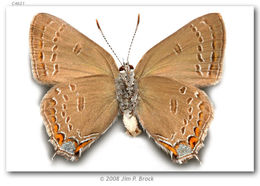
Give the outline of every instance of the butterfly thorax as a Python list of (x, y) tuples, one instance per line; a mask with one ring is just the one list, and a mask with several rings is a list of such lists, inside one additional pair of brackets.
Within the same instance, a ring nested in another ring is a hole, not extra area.
[(131, 66), (127, 64), (123, 66), (123, 70), (120, 71), (118, 78), (117, 77), (115, 81), (116, 87), (116, 96), (118, 101), (120, 112), (122, 113), (123, 117), (123, 121), (130, 135), (135, 136), (139, 134), (140, 132), (139, 128), (137, 126), (137, 121), (135, 115), (135, 109), (138, 102), (138, 86), (137, 82), (134, 77), (134, 71), (129, 67)]

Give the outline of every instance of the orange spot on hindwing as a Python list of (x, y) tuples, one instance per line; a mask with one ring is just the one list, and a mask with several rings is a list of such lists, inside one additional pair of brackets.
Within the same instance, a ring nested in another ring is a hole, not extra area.
[(59, 127), (56, 123), (54, 126), (54, 132), (57, 133), (59, 128)]
[(83, 148), (91, 142), (94, 140), (92, 139), (89, 140), (84, 142), (77, 146), (76, 151), (75, 149), (75, 153), (79, 152), (80, 149)]
[(193, 136), (191, 137), (190, 137), (188, 141), (189, 141), (189, 144), (192, 150), (194, 148), (198, 141), (198, 138), (197, 138)]
[(200, 102), (199, 109), (202, 110), (205, 108), (203, 101), (201, 104)]
[(51, 116), (51, 121), (52, 123), (56, 123), (56, 117), (55, 116)]
[(55, 106), (57, 103), (57, 101), (53, 98), (50, 99), (50, 104), (51, 106)]
[(198, 138), (200, 134), (200, 130), (197, 126), (194, 130), (195, 135), (196, 135)]
[(174, 148), (168, 144), (165, 143), (161, 141), (159, 141), (160, 143), (161, 144), (166, 148), (172, 152), (174, 156), (177, 156), (177, 151), (174, 149), (176, 148)]
[(200, 120), (197, 121), (198, 126), (202, 126), (202, 121)]
[(199, 115), (199, 119), (202, 120), (203, 118), (203, 112), (200, 112)]
[(53, 115), (57, 114), (56, 113), (56, 110), (53, 108), (50, 109), (50, 114)]
[(60, 133), (57, 133), (55, 136), (55, 138), (58, 142), (59, 145), (62, 145), (64, 139), (64, 135)]

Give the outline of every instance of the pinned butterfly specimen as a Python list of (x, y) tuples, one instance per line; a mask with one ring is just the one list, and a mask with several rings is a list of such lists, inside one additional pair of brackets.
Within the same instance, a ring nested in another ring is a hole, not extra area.
[[(54, 85), (43, 98), (41, 104), (41, 113), (44, 119), (46, 130), (55, 149), (57, 154), (73, 161), (78, 159), (85, 150), (100, 137), (108, 129), (119, 114), (123, 114), (123, 122), (129, 135), (136, 136), (141, 133), (139, 126), (152, 138), (157, 145), (170, 154), (171, 159), (180, 164), (197, 156), (199, 151), (203, 145), (213, 114), (212, 106), (206, 94), (198, 88), (214, 85), (220, 80), (222, 71), (222, 64), (225, 42), (225, 33), (224, 24), (220, 14), (216, 13), (207, 14), (192, 21), (150, 49), (142, 58), (135, 69), (130, 65), (128, 60), (118, 68), (112, 56), (96, 43), (59, 18), (45, 13), (40, 13), (34, 17), (30, 29), (30, 45), (33, 76), (40, 83)], [(97, 21), (97, 26), (106, 40), (102, 31)], [(138, 15), (138, 20), (135, 35), (140, 19)]]

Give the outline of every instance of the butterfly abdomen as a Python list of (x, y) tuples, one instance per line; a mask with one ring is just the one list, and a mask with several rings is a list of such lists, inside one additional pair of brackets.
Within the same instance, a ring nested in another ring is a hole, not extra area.
[(119, 106), (120, 111), (123, 116), (123, 121), (128, 133), (133, 136), (140, 134), (140, 130), (137, 125), (138, 125), (137, 120), (135, 116), (135, 109), (138, 102), (138, 86), (137, 82), (134, 77), (134, 72), (131, 70), (127, 71), (121, 71), (117, 79), (115, 80), (116, 88), (116, 95)]

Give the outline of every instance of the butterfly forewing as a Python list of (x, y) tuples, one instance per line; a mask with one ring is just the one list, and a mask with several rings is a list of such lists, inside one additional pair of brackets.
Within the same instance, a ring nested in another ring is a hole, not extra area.
[(209, 123), (212, 118), (212, 107), (205, 93), (197, 88), (169, 78), (154, 76), (149, 76), (138, 81), (140, 98), (137, 110), (137, 115), (142, 126), (155, 141), (159, 145), (173, 156), (180, 163), (195, 156), (201, 147), (206, 136)]
[(193, 85), (202, 87), (203, 86), (208, 86), (216, 83), (221, 76), (222, 70), (222, 63), (225, 41), (225, 31), (223, 22), (221, 16), (216, 13), (207, 14), (192, 21), (156, 45), (146, 53), (138, 64), (135, 71), (137, 80), (143, 77), (157, 75), (167, 77), (171, 77), (175, 79), (180, 80)]
[(72, 79), (94, 75), (110, 75), (113, 77), (117, 77), (118, 73), (117, 67), (111, 55), (108, 53), (94, 42), (82, 34), (62, 20), (54, 16), (44, 13), (40, 13), (35, 16), (31, 24), (30, 31), (30, 44), (32, 64), (33, 74), (35, 78), (42, 83), (53, 84), (61, 82), (65, 82)]
[(51, 88), (44, 97), (41, 104), (41, 111), (47, 131), (50, 137), (50, 140), (54, 146), (58, 154), (72, 160), (77, 159), (82, 151), (84, 150), (104, 133), (116, 117), (118, 113), (118, 104), (116, 100), (115, 93), (114, 79), (109, 76), (103, 76), (97, 75), (76, 80), (72, 80), (65, 83), (58, 84)]

